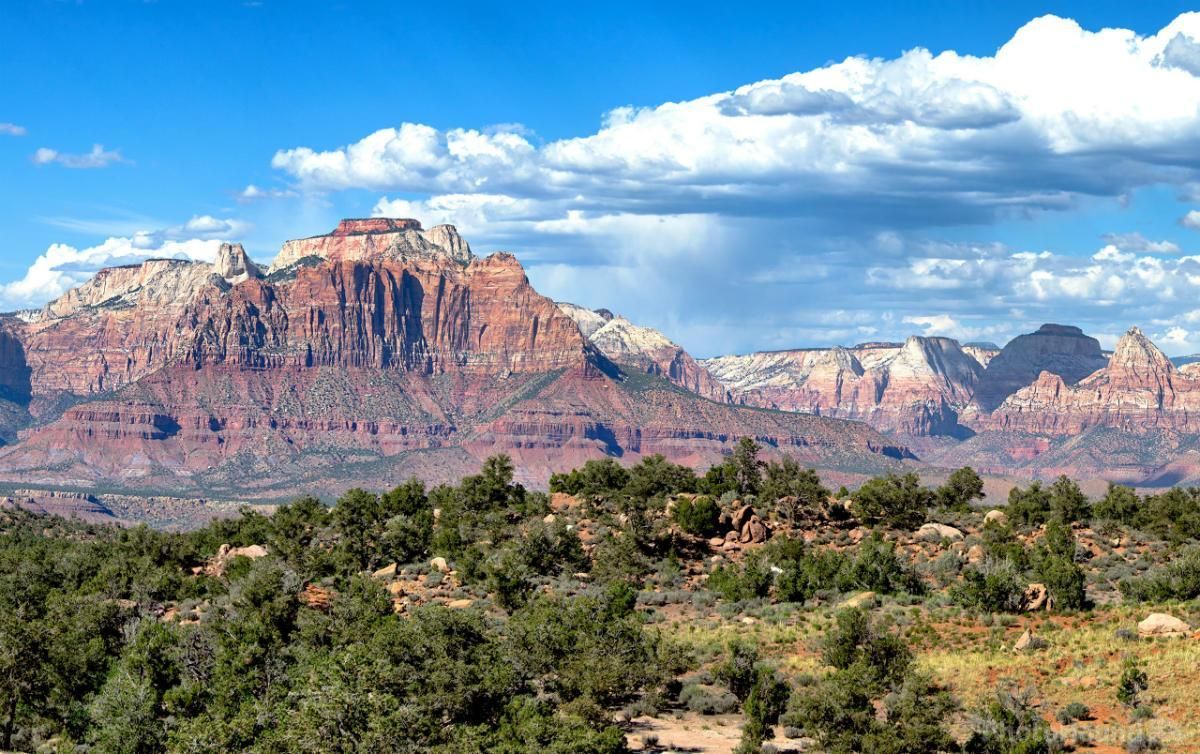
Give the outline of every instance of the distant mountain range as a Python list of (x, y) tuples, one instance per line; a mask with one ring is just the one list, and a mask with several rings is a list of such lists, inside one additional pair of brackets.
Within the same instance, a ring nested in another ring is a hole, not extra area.
[(457, 478), (492, 453), (509, 453), (526, 483), (543, 484), (550, 474), (605, 455), (631, 462), (654, 453), (697, 467), (719, 460), (740, 436), (754, 436), (770, 454), (791, 453), (807, 464), (848, 478), (916, 465), (961, 466), (1008, 476), (1049, 476), (1063, 472), (1145, 485), (1200, 480), (1200, 362), (1174, 363), (1133, 327), (1110, 355), (1077, 327), (1048, 324), (1001, 347), (916, 335), (902, 342), (778, 351), (697, 360), (663, 334), (609, 312), (553, 302), (533, 290), (516, 258), (503, 252), (479, 259), (451, 225), (425, 229), (414, 219), (343, 220), (330, 234), (287, 242), (269, 269), (253, 263), (239, 245), (224, 245), (214, 264), (170, 259), (108, 269), (40, 310), (0, 317), (0, 485), (159, 494), (277, 498), (303, 491), (336, 492), (351, 483), (382, 487), (416, 475), (432, 480)]
[(452, 226), (423, 229), (416, 220), (345, 220), (331, 234), (287, 242), (270, 269), (261, 269), (236, 245), (223, 246), (214, 264), (171, 259), (107, 269), (38, 312), (5, 316), (0, 323), (0, 429), (8, 444), (0, 450), (0, 483), (195, 496), (280, 497), (306, 491), (335, 493), (353, 483), (379, 488), (416, 475), (432, 480), (457, 478), (494, 452), (511, 454), (524, 481), (543, 485), (550, 473), (607, 455), (631, 462), (655, 452), (698, 467), (717, 461), (746, 434), (819, 467), (866, 474), (897, 467), (912, 452), (869, 426), (736, 404), (704, 368), (665, 337), (617, 317), (558, 305), (534, 291), (515, 257), (501, 253), (478, 259)]

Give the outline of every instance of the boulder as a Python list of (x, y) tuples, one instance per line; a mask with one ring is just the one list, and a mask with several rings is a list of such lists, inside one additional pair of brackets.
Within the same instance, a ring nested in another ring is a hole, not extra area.
[(982, 562), (987, 554), (981, 544), (975, 544), (966, 550), (966, 558), (968, 563), (973, 564), (977, 564)]
[(1047, 588), (1044, 584), (1034, 583), (1028, 586), (1025, 590), (1022, 599), (1022, 610), (1026, 612), (1033, 612), (1050, 609), (1051, 605), (1051, 599)]
[(463, 609), (470, 608), (474, 603), (472, 599), (467, 599), (457, 599), (449, 601), (446, 605), (448, 608), (455, 609)]
[(448, 573), (450, 569), (445, 558), (438, 556), (430, 560), (430, 566), (434, 569), (442, 573)]
[(393, 563), (377, 570), (372, 573), (373, 578), (384, 580), (389, 580), (395, 577), (398, 567), (397, 563)]
[(756, 514), (752, 514), (745, 523), (740, 531), (739, 542), (745, 544), (749, 543), (760, 544), (766, 541), (770, 535), (770, 530), (762, 520)]
[(947, 525), (936, 523), (927, 523), (920, 527), (917, 532), (917, 537), (921, 539), (936, 541), (948, 540), (957, 542), (964, 538), (964, 534), (959, 530), (953, 527)]
[(725, 543), (725, 539), (721, 537), (713, 537), (708, 540), (708, 545), (712, 548), (719, 548)]
[(1014, 645), (1014, 650), (1019, 652), (1032, 651), (1045, 648), (1048, 644), (1045, 640), (1033, 634), (1031, 630), (1027, 629), (1024, 632)]
[(1001, 526), (1007, 524), (1007, 516), (1004, 511), (993, 509), (988, 512), (984, 517), (984, 523), (986, 524), (993, 523)]
[(1152, 613), (1138, 624), (1138, 633), (1143, 636), (1156, 637), (1176, 637), (1188, 635), (1191, 630), (1189, 625), (1183, 621), (1171, 615), (1162, 613)]
[(731, 518), (730, 524), (732, 529), (736, 531), (741, 532), (745, 526), (755, 514), (751, 505), (743, 505), (735, 510)]

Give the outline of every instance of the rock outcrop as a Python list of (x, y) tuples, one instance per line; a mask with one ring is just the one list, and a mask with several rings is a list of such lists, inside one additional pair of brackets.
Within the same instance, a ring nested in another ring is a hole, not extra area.
[(220, 245), (214, 266), (214, 272), (230, 284), (236, 284), (252, 278), (261, 278), (263, 274), (257, 265), (250, 260), (241, 244), (233, 244), (225, 243)]
[(1044, 370), (1033, 383), (1009, 396), (992, 413), (977, 419), (978, 427), (994, 430), (1015, 430), (1050, 435), (1077, 434), (1091, 427), (1111, 427), (1133, 432), (1161, 429), (1191, 433), (1200, 432), (1200, 377), (1186, 368), (1178, 368), (1135, 326), (1122, 336), (1106, 366), (1071, 385), (1059, 375)]
[(870, 343), (848, 348), (817, 349), (758, 353), (742, 356), (728, 356), (705, 360), (701, 364), (729, 389), (736, 401), (746, 404), (841, 418), (862, 420), (879, 429), (916, 435), (956, 435), (962, 432), (957, 409), (967, 403), (983, 369), (975, 359), (965, 353), (956, 341), (948, 338), (912, 336), (902, 344)]
[(461, 265), (468, 265), (473, 258), (470, 247), (453, 226), (445, 225), (437, 226), (426, 231), (416, 219), (371, 218), (342, 220), (334, 231), (329, 234), (286, 242), (270, 268), (271, 273), (282, 271), (306, 259), (316, 258), (334, 262), (350, 262), (394, 260), (438, 257), (451, 260)]
[(612, 361), (633, 370), (662, 377), (677, 385), (712, 400), (725, 401), (729, 398), (726, 389), (686, 351), (657, 330), (637, 325), (606, 310), (591, 311), (571, 304), (559, 303), (559, 308), (576, 322), (584, 336)]
[(1107, 364), (1097, 339), (1085, 335), (1078, 327), (1046, 324), (1033, 333), (1019, 336), (1011, 341), (997, 354), (989, 360), (973, 391), (972, 402), (979, 413), (987, 413), (994, 410), (1010, 396), (1032, 383), (1044, 372), (1056, 375), (1067, 385), (1074, 384)]

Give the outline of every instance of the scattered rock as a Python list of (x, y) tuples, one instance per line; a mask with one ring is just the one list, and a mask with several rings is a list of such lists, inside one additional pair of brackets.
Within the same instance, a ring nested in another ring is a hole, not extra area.
[(1162, 613), (1152, 613), (1138, 624), (1138, 633), (1143, 636), (1162, 637), (1176, 637), (1188, 635), (1191, 630), (1189, 625), (1183, 621), (1171, 615)]
[(956, 528), (947, 525), (935, 523), (927, 523), (920, 527), (917, 532), (917, 538), (936, 541), (949, 540), (956, 542), (960, 541), (964, 538), (964, 534)]
[(984, 559), (986, 554), (984, 548), (979, 544), (975, 544), (966, 550), (966, 558), (969, 564), (975, 564), (981, 563)]
[(326, 613), (329, 610), (333, 596), (333, 591), (313, 584), (309, 584), (301, 592), (298, 597), (300, 601), (309, 607)]
[(430, 560), (430, 566), (434, 569), (442, 573), (448, 573), (450, 569), (445, 558), (438, 556)]
[(470, 608), (475, 602), (471, 599), (456, 599), (448, 602), (446, 607), (453, 609), (463, 609)]
[(205, 574), (215, 578), (222, 577), (229, 563), (234, 557), (244, 557), (253, 560), (263, 557), (268, 554), (266, 548), (261, 545), (252, 545), (244, 547), (234, 548), (227, 544), (222, 544), (219, 548), (217, 553), (202, 569)]
[(876, 593), (872, 591), (864, 591), (845, 600), (838, 606), (841, 608), (870, 608), (876, 606), (878, 599)]
[(1048, 642), (1040, 637), (1034, 635), (1030, 629), (1026, 629), (1014, 645), (1014, 650), (1019, 652), (1034, 651), (1048, 647)]
[(398, 567), (396, 562), (372, 572), (372, 576), (377, 579), (384, 580), (389, 580), (395, 577)]
[(708, 545), (713, 548), (719, 548), (724, 545), (725, 539), (721, 537), (713, 537), (708, 540)]
[(543, 519), (543, 523), (548, 524), (552, 524), (556, 521), (556, 516), (552, 513), (546, 515)]

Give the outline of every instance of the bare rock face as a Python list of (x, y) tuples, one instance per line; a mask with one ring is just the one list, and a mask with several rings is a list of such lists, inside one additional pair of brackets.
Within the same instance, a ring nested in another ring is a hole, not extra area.
[(594, 310), (566, 302), (557, 302), (557, 306), (578, 325), (584, 337), (589, 338), (612, 320), (614, 315), (606, 309)]
[(988, 342), (963, 343), (962, 349), (965, 353), (973, 358), (985, 369), (993, 358), (1000, 353), (1001, 349), (998, 345)]
[(250, 260), (241, 244), (233, 244), (225, 243), (220, 246), (214, 266), (214, 273), (231, 284), (236, 284), (252, 278), (261, 278), (263, 274), (256, 264)]
[(452, 226), (443, 225), (424, 231), (418, 221), (410, 219), (373, 218), (369, 219), (344, 220), (331, 234), (286, 242), (271, 266), (270, 272), (274, 273), (289, 268), (302, 260), (314, 258), (337, 262), (400, 260), (422, 257), (441, 257), (465, 266), (474, 258), (469, 246)]
[(1051, 598), (1047, 588), (1044, 584), (1036, 583), (1028, 585), (1024, 592), (1022, 599), (1022, 610), (1026, 612), (1035, 612), (1043, 610), (1049, 610), (1051, 607)]
[(559, 308), (576, 322), (585, 336), (610, 360), (627, 368), (665, 378), (671, 382), (711, 400), (726, 401), (728, 396), (724, 387), (686, 351), (655, 329), (639, 326), (620, 316), (615, 316), (606, 310), (591, 311), (574, 305), (559, 303)]
[[(216, 264), (161, 259), (105, 271), (34, 316), (5, 318), (0, 327), (0, 386), (12, 386), (13, 408), (28, 411), (19, 441), (0, 448), (0, 480), (83, 486), (102, 484), (128, 489), (228, 490), (246, 497), (400, 482), (413, 475), (439, 481), (475, 471), (481, 458), (501, 452), (511, 455), (524, 482), (543, 483), (550, 474), (605, 455), (633, 461), (660, 452), (675, 462), (701, 466), (720, 461), (740, 436), (751, 436), (818, 469), (823, 463), (885, 469), (911, 452), (867, 427), (722, 404), (653, 380), (628, 385), (569, 315), (533, 289), (517, 259), (505, 253), (479, 259), (448, 225), (425, 231), (413, 220), (346, 221), (329, 235), (289, 242), (269, 274), (262, 276), (239, 246), (225, 246)], [(687, 370), (672, 372), (669, 363), (661, 373), (687, 383)]]
[(1086, 336), (1078, 327), (1046, 324), (1033, 333), (1019, 336), (1011, 341), (997, 354), (989, 360), (975, 387), (973, 397), (974, 408), (980, 413), (987, 413), (997, 408), (1007, 398), (1036, 380), (1043, 371), (1059, 376), (1065, 384), (1073, 384), (1105, 366), (1107, 362), (1096, 339)]
[(1107, 366), (1072, 385), (1056, 374), (1042, 372), (1033, 383), (1009, 396), (992, 414), (978, 418), (978, 427), (999, 430), (1017, 430), (1053, 435), (1076, 434), (1090, 427), (1113, 427), (1132, 432), (1166, 429), (1185, 432), (1200, 432), (1200, 376), (1179, 369), (1135, 326), (1120, 339)]
[(843, 348), (783, 351), (708, 359), (701, 363), (728, 388), (739, 403), (865, 421), (878, 429), (917, 435), (955, 435), (961, 431), (957, 411), (968, 402), (982, 371), (980, 363), (963, 351), (956, 341), (948, 338), (910, 336), (903, 344), (875, 343)]

